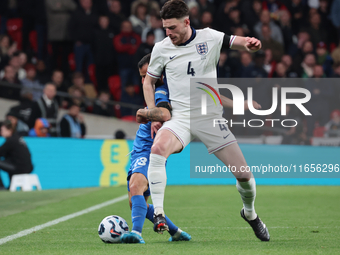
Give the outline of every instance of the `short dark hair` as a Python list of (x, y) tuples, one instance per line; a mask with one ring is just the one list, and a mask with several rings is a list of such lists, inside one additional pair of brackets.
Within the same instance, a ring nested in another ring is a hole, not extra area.
[(165, 20), (166, 19), (171, 19), (173, 18), (180, 19), (184, 17), (189, 16), (189, 9), (187, 5), (184, 1), (180, 0), (170, 0), (164, 4), (160, 12), (160, 17)]
[(151, 53), (150, 53), (146, 55), (138, 62), (138, 69), (141, 69), (145, 64), (149, 64), (151, 57)]
[(10, 120), (5, 120), (2, 124), (1, 126), (5, 126), (6, 128), (7, 129), (13, 131), (14, 131), (14, 127)]

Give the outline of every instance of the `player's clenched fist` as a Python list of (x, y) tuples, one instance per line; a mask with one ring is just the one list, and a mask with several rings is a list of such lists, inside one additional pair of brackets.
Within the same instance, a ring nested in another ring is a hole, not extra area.
[(259, 50), (262, 46), (261, 41), (253, 37), (245, 37), (246, 43), (246, 49), (247, 47), (250, 52), (255, 52)]

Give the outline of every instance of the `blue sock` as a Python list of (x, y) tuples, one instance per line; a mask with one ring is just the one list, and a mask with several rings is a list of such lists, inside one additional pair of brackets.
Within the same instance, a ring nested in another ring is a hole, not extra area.
[[(174, 235), (178, 230), (178, 228), (165, 214), (165, 218), (167, 222), (169, 229), (169, 231), (170, 235)], [(148, 218), (153, 224), (153, 220), (154, 208), (152, 204), (149, 204), (149, 207), (147, 211), (146, 218)]]
[(132, 210), (131, 214), (132, 220), (133, 225), (132, 230), (142, 233), (142, 230), (145, 219), (145, 216), (147, 212), (147, 206), (144, 197), (141, 195), (136, 195), (131, 197), (132, 206)]

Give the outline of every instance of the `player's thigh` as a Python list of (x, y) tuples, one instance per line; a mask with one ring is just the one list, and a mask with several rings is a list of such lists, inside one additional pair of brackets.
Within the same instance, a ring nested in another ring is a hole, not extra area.
[(234, 143), (221, 149), (215, 152), (214, 155), (222, 161), (226, 166), (230, 166), (231, 169), (235, 177), (240, 181), (248, 181), (252, 176), (252, 174), (247, 167), (247, 164), (242, 152), (238, 144)]
[(167, 158), (172, 154), (180, 151), (184, 148), (182, 144), (179, 140), (172, 132), (167, 129), (162, 129), (158, 131), (151, 149), (151, 153), (160, 155), (166, 158)]

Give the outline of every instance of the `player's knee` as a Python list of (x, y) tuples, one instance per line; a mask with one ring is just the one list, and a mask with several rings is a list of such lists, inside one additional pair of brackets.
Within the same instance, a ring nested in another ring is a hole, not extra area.
[(130, 192), (132, 196), (139, 195), (143, 195), (143, 193), (145, 189), (145, 184), (144, 186), (141, 182), (137, 181), (133, 181), (132, 183), (131, 181), (129, 186)]

